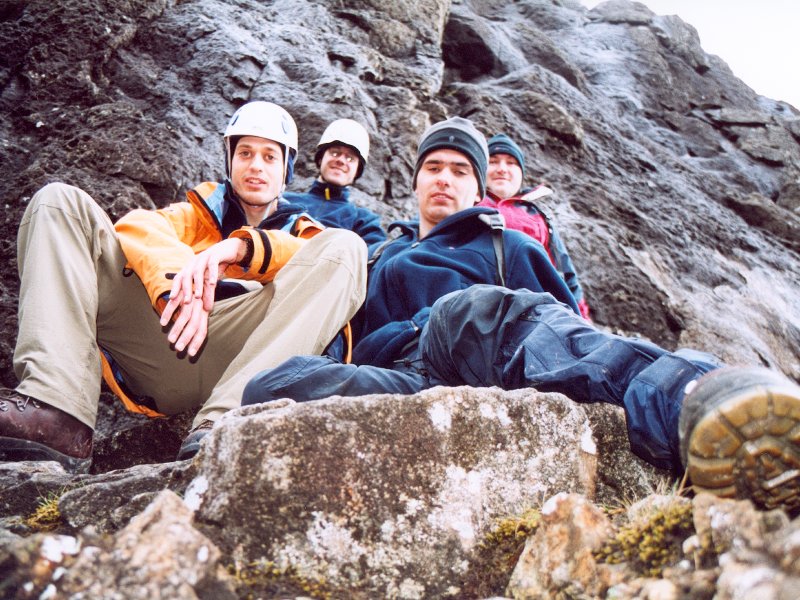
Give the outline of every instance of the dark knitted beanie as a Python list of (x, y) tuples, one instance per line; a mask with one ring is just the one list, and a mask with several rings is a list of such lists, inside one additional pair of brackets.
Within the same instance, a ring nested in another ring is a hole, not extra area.
[(489, 156), (488, 147), (484, 136), (478, 131), (470, 120), (460, 117), (453, 117), (430, 126), (421, 136), (418, 147), (417, 159), (412, 182), (412, 188), (416, 188), (417, 175), (427, 154), (435, 150), (444, 149), (449, 149), (457, 151), (465, 155), (472, 165), (478, 184), (480, 197), (486, 196), (486, 174)]
[(514, 157), (517, 161), (521, 169), (523, 178), (525, 173), (525, 169), (524, 154), (520, 147), (510, 138), (506, 135), (501, 133), (493, 136), (488, 140), (489, 155), (492, 156), (496, 154), (507, 154)]

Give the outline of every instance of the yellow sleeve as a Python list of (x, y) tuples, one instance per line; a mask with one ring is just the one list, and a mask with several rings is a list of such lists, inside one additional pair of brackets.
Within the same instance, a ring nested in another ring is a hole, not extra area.
[(155, 306), (159, 296), (171, 289), (173, 282), (166, 277), (166, 273), (177, 273), (193, 256), (219, 240), (208, 234), (198, 221), (195, 209), (187, 202), (180, 202), (158, 210), (136, 209), (123, 217), (114, 225), (129, 266), (141, 280), (147, 290), (151, 303)]

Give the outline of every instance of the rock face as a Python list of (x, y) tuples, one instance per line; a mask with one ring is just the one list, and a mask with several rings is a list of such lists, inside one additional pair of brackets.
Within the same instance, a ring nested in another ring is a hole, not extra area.
[[(417, 138), (429, 123), (451, 115), (469, 116), (487, 135), (503, 131), (518, 139), (527, 155), (527, 183), (545, 182), (558, 193), (546, 206), (576, 262), (597, 324), (612, 331), (643, 336), (669, 348), (692, 346), (734, 363), (765, 364), (800, 380), (800, 114), (793, 106), (758, 96), (735, 77), (721, 59), (704, 53), (694, 28), (675, 17), (655, 15), (639, 3), (612, 0), (588, 11), (575, 0), (523, 0), (498, 4), (481, 0), (337, 0), (235, 0), (108, 0), (102, 2), (11, 0), (0, 6), (0, 190), (5, 206), (0, 239), (0, 383), (12, 386), (18, 290), (15, 241), (18, 222), (33, 192), (55, 179), (82, 186), (115, 218), (135, 207), (165, 206), (198, 181), (218, 179), (223, 171), (221, 133), (233, 110), (248, 100), (265, 99), (284, 105), (298, 122), (301, 146), (294, 189), (303, 190), (315, 176), (314, 146), (331, 119), (353, 117), (366, 125), (373, 139), (369, 163), (352, 197), (390, 221), (416, 215), (411, 185)], [(93, 475), (71, 477), (51, 464), (0, 467), (0, 572), (0, 597), (97, 590), (111, 598), (110, 581), (160, 582), (177, 597), (321, 595), (353, 589), (401, 598), (471, 596), (461, 584), (481, 578), (476, 561), (481, 541), (501, 514), (539, 506), (553, 494), (570, 491), (610, 506), (646, 494), (665, 477), (629, 455), (619, 409), (578, 406), (559, 396), (439, 389), (429, 395), (278, 406), (230, 415), (196, 463), (171, 463), (190, 415), (156, 422), (129, 416), (105, 394), (96, 436)], [(527, 558), (540, 569), (530, 589), (599, 590), (612, 584), (617, 597), (734, 596), (745, 580), (755, 592), (796, 597), (796, 524), (756, 515), (725, 533), (714, 515), (734, 512), (712, 505), (694, 506), (697, 534), (684, 553), (710, 536), (734, 542), (718, 556), (698, 555), (661, 579), (635, 579), (638, 573), (588, 578), (578, 569), (542, 574), (558, 552)], [(174, 577), (140, 562), (126, 572), (114, 559), (138, 545), (160, 555), (159, 528), (173, 528), (204, 564), (171, 561)], [(31, 513), (45, 499), (58, 499), (58, 534), (32, 534)], [(196, 513), (190, 517), (164, 489), (186, 495)], [(554, 513), (543, 529), (575, 536)], [(253, 561), (263, 557), (262, 580), (252, 581)], [(570, 495), (573, 510), (591, 516), (592, 509)], [(217, 567), (222, 564), (236, 573), (232, 580)], [(332, 589), (313, 587), (322, 576)], [(524, 598), (524, 585), (507, 593)]]
[(665, 346), (688, 345), (711, 351), (734, 363), (765, 363), (800, 379), (800, 304), (795, 299), (800, 277), (796, 186), (800, 175), (800, 115), (794, 107), (758, 96), (733, 76), (723, 61), (702, 51), (695, 29), (675, 17), (658, 16), (636, 3), (613, 0), (586, 12), (576, 1), (529, 0), (498, 5), (478, 0), (407, 2), (273, 2), (203, 0), (146, 2), (109, 0), (95, 10), (76, 0), (54, 2), (8, 2), (0, 13), (0, 112), (0, 191), (6, 200), (1, 298), (7, 335), (3, 337), (0, 369), (7, 384), (15, 382), (9, 365), (16, 303), (14, 232), (27, 198), (45, 182), (58, 179), (84, 187), (115, 217), (135, 206), (160, 206), (177, 199), (195, 182), (219, 178), (222, 167), (221, 131), (233, 110), (248, 99), (269, 99), (286, 106), (299, 124), (301, 150), (295, 189), (303, 189), (314, 175), (313, 151), (323, 129), (332, 118), (351, 117), (364, 122), (373, 137), (370, 160), (354, 200), (380, 212), (387, 222), (416, 213), (410, 187), (416, 139), (429, 123), (454, 113), (472, 118), (487, 135), (504, 130), (518, 138), (527, 154), (528, 183), (546, 181), (558, 194), (547, 206), (573, 255), (598, 324), (624, 332), (641, 334)]

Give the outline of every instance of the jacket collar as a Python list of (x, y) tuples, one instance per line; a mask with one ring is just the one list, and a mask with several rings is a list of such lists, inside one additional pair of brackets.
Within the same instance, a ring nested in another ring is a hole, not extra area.
[(348, 201), (350, 191), (349, 186), (339, 186), (315, 179), (308, 193), (324, 198), (326, 200), (335, 200)]
[(492, 192), (487, 191), (486, 198), (496, 205), (508, 203), (523, 202), (531, 204), (536, 200), (553, 194), (553, 190), (542, 184), (532, 187), (524, 187), (515, 195), (509, 198), (502, 199)]
[[(486, 207), (474, 206), (458, 212), (448, 217), (436, 225), (429, 233), (425, 239), (462, 227), (466, 222), (477, 221), (480, 214), (497, 214), (497, 209)], [(419, 234), (419, 223), (416, 219), (415, 221), (403, 221), (393, 222), (389, 227), (389, 231), (396, 228), (400, 228), (402, 235), (410, 234), (413, 238), (417, 238)]]

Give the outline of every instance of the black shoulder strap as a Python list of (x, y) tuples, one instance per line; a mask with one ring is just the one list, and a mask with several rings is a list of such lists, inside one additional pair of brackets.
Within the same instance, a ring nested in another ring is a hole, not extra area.
[(367, 267), (368, 271), (372, 268), (386, 248), (393, 242), (402, 237), (403, 233), (402, 229), (399, 227), (394, 227), (389, 230), (386, 240), (378, 246), (370, 257), (367, 262)]
[(502, 215), (498, 213), (484, 213), (479, 215), (479, 219), (490, 227), (491, 231), (496, 263), (498, 284), (505, 287), (506, 272), (504, 250), (504, 240), (503, 233), (505, 229), (505, 221)]

